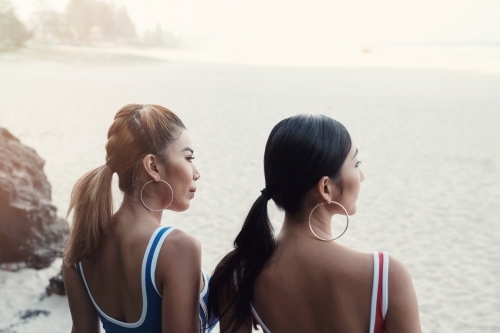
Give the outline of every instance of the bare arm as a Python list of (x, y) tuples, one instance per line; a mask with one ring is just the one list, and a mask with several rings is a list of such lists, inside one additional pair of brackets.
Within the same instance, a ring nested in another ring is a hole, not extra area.
[(77, 271), (72, 265), (68, 267), (63, 267), (63, 277), (69, 304), (71, 314), (73, 323), (72, 333), (99, 333), (100, 331), (99, 319), (96, 311), (83, 282)]
[(388, 308), (385, 323), (385, 333), (422, 333), (421, 329), (419, 315), (417, 299), (409, 271), (404, 264), (391, 256), (389, 268), (389, 293)]
[(200, 300), (201, 262), (201, 246), (198, 240), (192, 236), (179, 230), (175, 230), (169, 237), (161, 248), (158, 262), (156, 270), (156, 276), (158, 288), (162, 296), (162, 333), (196, 333), (200, 332), (199, 304)]

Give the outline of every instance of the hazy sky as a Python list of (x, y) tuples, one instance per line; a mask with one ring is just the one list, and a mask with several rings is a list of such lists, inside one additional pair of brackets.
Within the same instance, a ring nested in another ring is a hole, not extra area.
[[(500, 0), (418, 0), (413, 1), (397, 0), (244, 0), (118, 0), (114, 2), (125, 4), (139, 31), (153, 28), (159, 22), (163, 27), (184, 36), (199, 37), (217, 45), (291, 48), (299, 46), (320, 48), (324, 45), (344, 43), (361, 45), (368, 44), (402, 42), (455, 41), (500, 41)], [(35, 0), (11, 0), (23, 18), (27, 16)], [(68, 0), (50, 0), (57, 9), (63, 9)]]

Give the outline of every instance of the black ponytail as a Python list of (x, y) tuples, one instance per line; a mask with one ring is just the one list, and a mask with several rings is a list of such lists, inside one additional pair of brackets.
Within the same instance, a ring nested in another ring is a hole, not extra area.
[[(211, 318), (220, 318), (227, 315), (230, 308), (232, 312), (229, 325), (233, 325), (233, 332), (243, 325), (248, 324), (248, 316), (253, 295), (254, 283), (257, 277), (275, 250), (275, 240), (272, 226), (269, 219), (267, 206), (269, 198), (266, 193), (261, 195), (254, 203), (249, 212), (241, 229), (234, 242), (235, 249), (222, 260), (216, 268), (210, 280), (208, 306)], [(232, 283), (234, 275), (238, 271), (244, 270), (244, 274), (240, 274), (237, 287)], [(221, 331), (227, 329), (227, 327), (221, 327)]]
[[(208, 310), (211, 318), (227, 317), (229, 327), (221, 327), (222, 332), (232, 326), (231, 333), (236, 332), (240, 327), (249, 323), (255, 281), (275, 251), (276, 243), (272, 226), (269, 219), (267, 205), (269, 199), (273, 199), (277, 206), (290, 214), (298, 213), (302, 208), (304, 196), (324, 175), (334, 179), (339, 179), (340, 170), (351, 148), (351, 139), (348, 132), (342, 124), (326, 116), (298, 115), (281, 121), (273, 128), (266, 145), (264, 157), (264, 168), (266, 187), (251, 208), (239, 233), (234, 242), (234, 250), (225, 256), (215, 269), (209, 284)], [(241, 274), (236, 287), (233, 281), (234, 274), (239, 271)]]

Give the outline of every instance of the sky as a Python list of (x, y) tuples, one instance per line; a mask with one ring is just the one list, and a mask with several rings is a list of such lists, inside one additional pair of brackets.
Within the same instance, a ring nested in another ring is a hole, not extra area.
[(254, 0), (250, 1), (234, 0), (193, 0), (171, 1), (151, 0), (145, 1), (123, 0), (136, 22), (141, 26), (150, 20), (164, 22), (164, 26), (184, 34), (203, 35), (221, 43), (270, 44), (280, 43), (289, 44), (315, 44), (325, 41), (337, 43), (377, 43), (464, 40), (489, 40), (500, 39), (500, 0), (457, 0), (453, 1), (431, 0), (408, 1), (402, 0), (326, 0)]
[[(500, 0), (421, 0), (415, 1), (395, 0), (207, 0), (114, 0), (115, 3), (125, 5), (139, 32), (154, 28), (158, 24), (180, 36), (196, 39), (215, 45), (223, 46), (290, 49), (297, 48), (320, 48), (333, 44), (375, 45), (389, 43), (446, 42), (454, 41), (467, 42), (500, 42)], [(36, 0), (11, 0), (22, 18), (28, 18)], [(63, 10), (68, 0), (47, 0), (58, 10)]]

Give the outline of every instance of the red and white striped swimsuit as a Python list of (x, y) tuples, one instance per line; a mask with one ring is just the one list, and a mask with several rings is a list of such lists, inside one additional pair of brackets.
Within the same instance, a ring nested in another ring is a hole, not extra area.
[[(384, 324), (388, 306), (388, 279), (389, 257), (387, 252), (373, 252), (374, 268), (372, 293), (371, 304), (369, 333), (384, 333)], [(272, 333), (267, 327), (259, 316), (252, 304), (251, 309), (253, 319), (260, 325), (265, 333)], [(235, 286), (237, 287), (239, 278), (240, 277), (236, 274), (240, 272), (235, 272), (234, 279)]]

